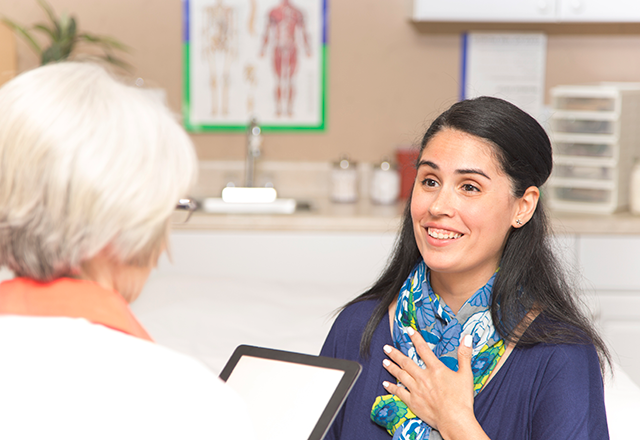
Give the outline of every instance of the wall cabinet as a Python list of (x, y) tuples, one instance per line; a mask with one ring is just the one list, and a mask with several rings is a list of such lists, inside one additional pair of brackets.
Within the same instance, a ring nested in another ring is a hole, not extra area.
[(411, 18), (415, 21), (437, 21), (492, 22), (503, 21), (526, 22), (551, 22), (556, 21), (556, 4), (556, 0), (449, 0), (445, 1), (437, 0), (411, 0)]
[(414, 21), (486, 22), (640, 22), (640, 2), (635, 0), (478, 0), (407, 0), (409, 8), (409, 16)]
[(636, 0), (558, 0), (558, 20), (561, 22), (635, 22), (640, 21), (640, 3)]

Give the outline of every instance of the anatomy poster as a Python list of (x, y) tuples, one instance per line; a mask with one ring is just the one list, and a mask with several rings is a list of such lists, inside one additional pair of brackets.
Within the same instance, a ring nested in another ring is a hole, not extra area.
[(327, 0), (184, 0), (184, 91), (183, 108), (185, 127), (191, 131), (245, 130), (252, 118), (265, 130), (324, 130), (326, 108)]

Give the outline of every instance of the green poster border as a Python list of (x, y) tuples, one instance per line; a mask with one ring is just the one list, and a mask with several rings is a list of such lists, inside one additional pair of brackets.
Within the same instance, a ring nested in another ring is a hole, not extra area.
[[(183, 124), (186, 130), (191, 133), (234, 132), (242, 132), (246, 130), (248, 125), (192, 124), (190, 117), (191, 111), (190, 100), (190, 41), (186, 37), (183, 42), (183, 95), (182, 104)], [(321, 113), (321, 121), (319, 125), (296, 125), (292, 126), (274, 125), (261, 125), (261, 129), (266, 132), (321, 132), (326, 130), (327, 96), (328, 68), (328, 44), (325, 42), (322, 46), (322, 61), (321, 72), (322, 72), (320, 109)], [(184, 13), (188, 15), (189, 11), (186, 7)], [(188, 28), (183, 32), (188, 33)], [(322, 26), (326, 28), (326, 22)], [(187, 18), (186, 22), (191, 21)]]

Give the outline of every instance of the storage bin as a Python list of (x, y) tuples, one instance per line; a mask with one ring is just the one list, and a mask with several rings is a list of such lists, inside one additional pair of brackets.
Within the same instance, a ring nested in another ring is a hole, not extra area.
[(567, 202), (580, 202), (604, 204), (610, 203), (612, 198), (612, 191), (604, 189), (581, 188), (569, 187), (557, 187), (553, 189), (554, 191), (555, 199)]
[(600, 120), (586, 116), (580, 117), (567, 117), (554, 115), (552, 122), (552, 130), (557, 133), (590, 134), (605, 134), (612, 135), (616, 134), (616, 120)]
[(593, 97), (571, 96), (558, 96), (556, 99), (554, 108), (559, 110), (590, 111), (615, 111), (616, 102), (614, 97)]
[(554, 169), (546, 190), (550, 208), (561, 211), (608, 214), (624, 209), (629, 205), (629, 181), (631, 168), (640, 154), (640, 83), (602, 83), (582, 86), (556, 86), (551, 91), (553, 108), (550, 124), (550, 132), (554, 153)]
[(548, 202), (551, 209), (561, 211), (585, 213), (604, 214), (612, 213), (620, 209), (619, 201), (627, 195), (621, 194), (619, 190), (624, 189), (616, 185), (615, 179), (606, 181), (602, 180), (570, 179), (554, 178), (548, 182), (544, 193), (548, 198)]
[(585, 166), (565, 164), (559, 164), (554, 167), (554, 175), (559, 178), (582, 179), (588, 179), (610, 181), (614, 178), (613, 168), (606, 166)]
[(616, 145), (612, 143), (602, 142), (598, 142), (597, 140), (594, 142), (558, 141), (553, 144), (554, 150), (554, 155), (571, 156), (614, 159), (615, 155)]

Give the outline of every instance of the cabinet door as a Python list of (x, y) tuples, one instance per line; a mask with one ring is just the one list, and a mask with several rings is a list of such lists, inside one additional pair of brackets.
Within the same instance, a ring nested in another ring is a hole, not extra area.
[(600, 291), (604, 290), (621, 291), (631, 291), (636, 292), (640, 291), (640, 272), (638, 264), (640, 257), (640, 236), (636, 235), (631, 236), (625, 235), (585, 235), (580, 237), (578, 245), (579, 252), (578, 258), (586, 283), (585, 287)]
[(636, 0), (560, 0), (560, 5), (559, 20), (563, 22), (640, 22), (640, 1)]
[(409, 0), (411, 7), (411, 18), (415, 21), (448, 21), (471, 22), (548, 22), (557, 20), (556, 11), (556, 4), (558, 0), (429, 0)]
[(640, 292), (616, 292), (602, 291), (597, 294), (600, 315), (599, 320), (603, 338), (609, 347), (614, 362), (620, 365), (636, 384), (640, 386), (640, 353), (637, 349), (640, 338)]

